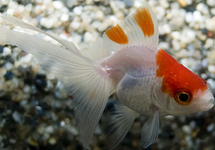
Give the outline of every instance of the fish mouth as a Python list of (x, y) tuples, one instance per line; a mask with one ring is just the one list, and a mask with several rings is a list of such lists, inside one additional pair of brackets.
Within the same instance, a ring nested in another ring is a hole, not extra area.
[(209, 102), (210, 103), (211, 103), (215, 104), (215, 103), (214, 99), (210, 99)]

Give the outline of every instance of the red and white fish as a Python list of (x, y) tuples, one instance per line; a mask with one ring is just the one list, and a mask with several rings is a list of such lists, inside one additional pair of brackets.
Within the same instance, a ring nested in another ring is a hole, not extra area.
[(144, 148), (155, 142), (158, 135), (159, 125), (159, 116), (168, 115), (177, 115), (193, 113), (208, 110), (213, 107), (214, 98), (205, 80), (202, 79), (179, 63), (171, 56), (162, 49), (158, 48), (158, 24), (156, 18), (148, 4), (144, 4), (144, 6), (140, 8), (133, 14), (128, 15), (125, 20), (120, 22), (115, 26), (109, 29), (104, 33), (103, 40), (99, 40), (85, 52), (81, 52), (73, 44), (69, 42), (49, 34), (16, 18), (7, 16), (2, 16), (3, 21), (24, 28), (30, 29), (49, 36), (60, 43), (62, 47), (47, 42), (27, 34), (0, 27), (0, 44), (10, 44), (15, 45), (27, 52), (33, 54), (43, 66), (46, 69), (53, 73), (60, 80), (61, 80), (67, 89), (69, 95), (72, 95), (75, 107), (74, 111), (80, 133), (80, 139), (85, 147), (88, 148), (97, 125), (105, 108), (109, 96), (115, 92), (122, 103), (116, 107), (116, 113), (111, 120), (113, 125), (110, 130), (108, 141), (109, 150), (113, 148), (121, 141), (128, 131), (138, 114), (150, 117), (144, 124), (141, 136), (141, 143)]

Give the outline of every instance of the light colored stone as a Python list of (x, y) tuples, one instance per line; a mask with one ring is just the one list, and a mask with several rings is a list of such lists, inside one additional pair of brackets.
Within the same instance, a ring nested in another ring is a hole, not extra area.
[(215, 81), (213, 79), (209, 78), (208, 80), (207, 78), (207, 82), (210, 84), (211, 88), (215, 90)]
[(209, 60), (206, 58), (202, 60), (202, 65), (203, 67), (207, 67), (209, 63)]
[(101, 21), (103, 21), (104, 17), (104, 15), (103, 11), (99, 10), (97, 11), (96, 12), (96, 18)]
[(204, 47), (205, 49), (209, 49), (213, 47), (214, 43), (214, 39), (210, 38), (208, 38), (205, 43)]
[(185, 16), (185, 20), (187, 23), (191, 23), (193, 20), (193, 13), (191, 12), (187, 12)]
[(162, 0), (160, 1), (159, 1), (161, 6), (166, 9), (169, 7), (169, 2), (166, 0)]
[(215, 32), (215, 16), (210, 19), (207, 19), (205, 25), (205, 26), (207, 30)]
[(69, 15), (64, 13), (63, 15), (62, 13), (62, 16), (60, 18), (61, 21), (65, 22), (69, 20)]
[(131, 7), (133, 5), (134, 1), (132, 0), (124, 0), (125, 5), (129, 7)]
[(25, 93), (29, 93), (31, 89), (29, 85), (25, 85), (25, 88), (24, 86), (23, 90)]
[(53, 1), (52, 3), (54, 7), (54, 8), (59, 9), (60, 9), (65, 6), (63, 4), (61, 1)]
[(213, 0), (206, 0), (206, 2), (209, 6), (214, 7), (215, 7), (215, 1)]
[(50, 134), (54, 132), (54, 128), (51, 124), (50, 126), (47, 126), (44, 131), (45, 131), (45, 132)]
[(85, 32), (84, 37), (84, 42), (86, 43), (90, 43), (92, 41), (93, 35), (89, 32)]
[(208, 5), (206, 5), (203, 3), (199, 3), (196, 7), (196, 9), (202, 13), (204, 15), (208, 15), (209, 14), (209, 10), (207, 6)]
[(6, 56), (11, 54), (11, 49), (7, 47), (4, 47), (3, 50), (2, 56)]
[(201, 41), (205, 41), (207, 38), (207, 36), (200, 31), (201, 32), (197, 32), (197, 36)]
[(158, 5), (155, 9), (156, 16), (158, 20), (164, 19), (163, 18), (165, 15), (165, 9), (163, 7), (159, 6)]
[(83, 6), (82, 8), (82, 6), (78, 6), (74, 8), (73, 11), (75, 14), (76, 15), (81, 15), (82, 13)]
[(9, 62), (8, 61), (5, 65), (5, 68), (9, 71), (13, 68), (13, 64)]
[(209, 71), (213, 73), (215, 73), (215, 66), (213, 65), (209, 65), (208, 68)]
[(30, 62), (31, 60), (32, 62), (33, 55), (29, 53), (24, 56), (20, 58), (19, 62), (22, 63), (29, 64)]
[(161, 48), (165, 50), (169, 49), (170, 47), (168, 42), (159, 42), (159, 48)]
[(208, 132), (212, 132), (213, 131), (215, 126), (214, 123), (212, 123), (207, 126), (207, 130)]
[(173, 49), (177, 51), (180, 50), (180, 44), (178, 40), (174, 39), (173, 38), (172, 43)]
[(171, 28), (169, 24), (164, 24), (162, 27), (164, 33), (167, 34), (171, 33), (172, 29), (171, 31)]
[(191, 134), (192, 132), (192, 130), (190, 126), (189, 125), (185, 125), (182, 127), (182, 131), (187, 134)]
[(16, 111), (14, 112), (13, 112), (12, 116), (14, 120), (20, 124), (23, 122), (20, 114)]
[(215, 8), (211, 8), (210, 12), (211, 10), (211, 14), (215, 15)]
[(54, 25), (56, 21), (54, 18), (41, 18), (41, 22), (40, 22), (42, 26), (43, 26), (48, 29), (52, 28)]

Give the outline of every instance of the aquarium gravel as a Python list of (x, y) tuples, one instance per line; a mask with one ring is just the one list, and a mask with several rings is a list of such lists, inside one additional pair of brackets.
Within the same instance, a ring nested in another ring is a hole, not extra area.
[[(73, 115), (73, 106), (72, 97), (68, 97), (66, 91), (61, 83), (51, 73), (44, 71), (35, 58), (16, 47), (10, 45), (2, 46), (0, 48), (0, 150), (82, 150), (83, 148), (78, 139), (79, 135)], [(119, 21), (124, 19), (128, 14), (141, 6), (144, 0), (71, 0), (54, 1), (50, 0), (21, 0), (17, 1), (7, 0), (0, 0), (0, 15), (12, 15), (38, 27), (49, 33), (53, 34), (72, 42), (79, 48), (84, 50), (97, 39), (102, 36), (104, 31)], [(210, 83), (213, 94), (215, 94), (215, 4), (215, 0), (160, 0), (148, 0), (159, 22), (159, 47), (164, 49), (173, 56), (181, 63), (190, 69)], [(215, 150), (215, 117), (214, 108), (208, 111), (194, 114), (178, 116), (167, 116), (161, 119), (161, 126), (157, 141), (147, 149), (150, 150)], [(139, 116), (135, 121), (131, 129), (124, 139), (115, 149), (118, 150), (141, 150), (140, 138), (141, 128), (146, 118)], [(108, 117), (106, 113), (104, 113), (91, 144), (92, 150), (104, 150), (105, 137), (102, 127)], [(112, 109), (113, 103), (118, 98), (114, 95), (111, 96), (105, 112)], [(41, 35), (39, 37), (56, 44), (56, 42), (45, 36)], [(12, 25), (4, 24), (0, 19), (0, 25), (10, 28), (15, 28)]]

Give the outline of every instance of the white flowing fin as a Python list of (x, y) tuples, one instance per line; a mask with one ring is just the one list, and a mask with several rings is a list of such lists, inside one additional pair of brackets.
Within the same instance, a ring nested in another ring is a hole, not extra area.
[(80, 138), (84, 146), (84, 147), (88, 148), (97, 125), (105, 107), (108, 98), (114, 89), (111, 82), (104, 72), (99, 67), (96, 62), (92, 61), (81, 55), (74, 55), (77, 53), (70, 50), (70, 51), (64, 48), (45, 41), (30, 35), (23, 33), (17, 32), (0, 26), (0, 44), (4, 45), (6, 44), (15, 45), (27, 52), (32, 54), (43, 66), (46, 69), (53, 73), (58, 79), (62, 81), (66, 88), (68, 92), (68, 94), (73, 96), (75, 117), (77, 120), (78, 128), (80, 132)]
[(114, 112), (114, 114), (108, 122), (105, 127), (105, 128), (107, 131), (107, 136), (105, 144), (106, 145), (108, 150), (111, 150), (117, 146), (122, 140), (125, 136), (129, 130), (138, 114), (138, 113), (125, 106), (122, 104), (117, 104), (116, 107), (116, 112)]
[(70, 42), (65, 40), (58, 37), (45, 32), (38, 28), (30, 24), (26, 23), (19, 19), (15, 17), (11, 16), (1, 16), (1, 17), (3, 20), (4, 21), (11, 24), (15, 26), (18, 26), (23, 28), (30, 29), (37, 32), (44, 34), (50, 37), (58, 42), (67, 49), (72, 51), (73, 52), (77, 52), (75, 53), (80, 54), (80, 52), (79, 52), (74, 44)]
[(100, 39), (96, 39), (98, 40), (92, 44), (87, 50), (82, 50), (80, 51), (84, 56), (93, 60), (99, 60), (109, 56), (110, 55), (112, 54), (104, 47), (104, 46), (103, 42), (101, 38), (98, 38)]
[(150, 7), (147, 3), (144, 3), (143, 6), (136, 10), (136, 12), (127, 16), (124, 21), (119, 22), (116, 26), (113, 27), (108, 29), (104, 34), (104, 43), (107, 49), (111, 51), (115, 52), (121, 49), (124, 45), (128, 44), (137, 43), (150, 47), (153, 49), (157, 50), (158, 46), (158, 38), (159, 34), (158, 29), (158, 22), (155, 15), (154, 14)]
[(155, 142), (158, 136), (159, 126), (159, 115), (158, 110), (156, 110), (153, 115), (150, 119), (146, 121), (142, 129), (141, 139), (141, 143), (143, 148), (146, 148)]

